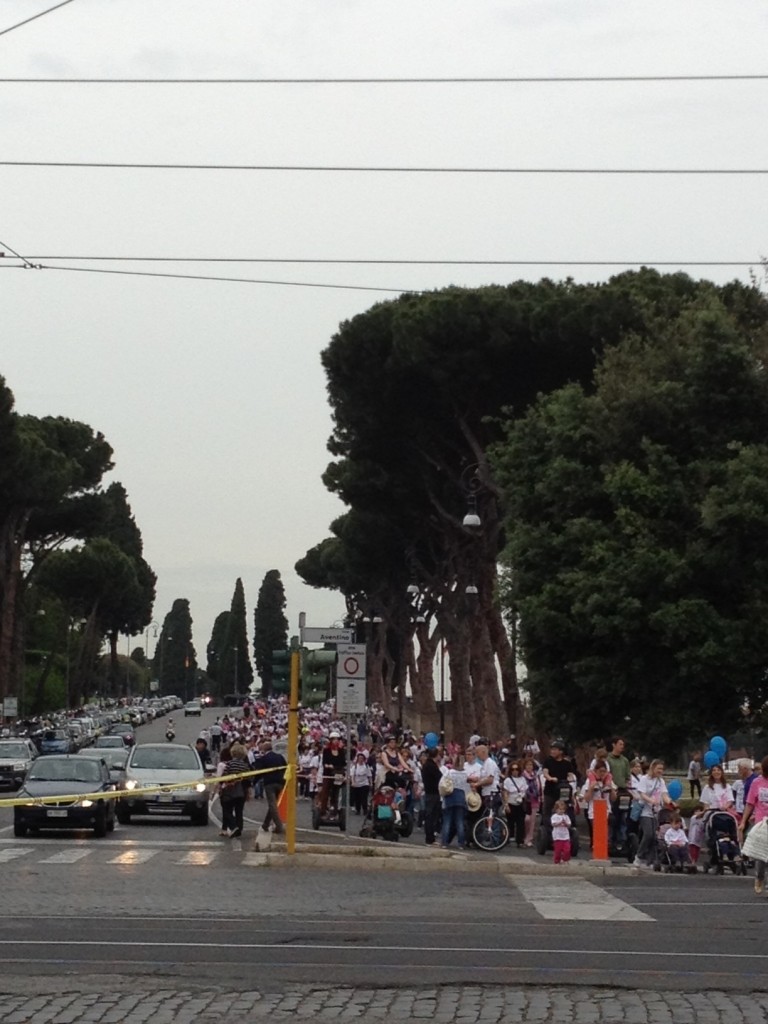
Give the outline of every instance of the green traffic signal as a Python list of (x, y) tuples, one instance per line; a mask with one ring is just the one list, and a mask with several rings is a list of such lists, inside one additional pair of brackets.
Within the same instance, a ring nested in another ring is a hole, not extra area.
[(333, 650), (308, 650), (302, 647), (301, 654), (301, 702), (305, 707), (319, 705), (329, 698), (331, 694), (331, 675), (337, 659), (337, 652)]

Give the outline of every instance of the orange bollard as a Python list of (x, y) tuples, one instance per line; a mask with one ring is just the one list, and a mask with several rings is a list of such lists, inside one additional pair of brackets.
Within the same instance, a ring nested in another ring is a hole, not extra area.
[(593, 825), (592, 860), (608, 860), (608, 805), (606, 800), (593, 799)]
[(284, 786), (279, 796), (277, 803), (278, 813), (281, 821), (284, 825), (287, 820), (287, 786)]

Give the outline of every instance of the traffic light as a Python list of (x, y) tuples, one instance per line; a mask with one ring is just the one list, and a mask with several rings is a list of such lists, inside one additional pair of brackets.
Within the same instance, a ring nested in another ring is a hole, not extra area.
[(336, 662), (337, 654), (336, 650), (313, 650), (301, 649), (301, 703), (306, 707), (317, 706), (330, 697), (330, 674)]
[(271, 672), (272, 676), (271, 687), (272, 694), (288, 694), (290, 690), (290, 660), (291, 652), (288, 650), (273, 650), (271, 657)]

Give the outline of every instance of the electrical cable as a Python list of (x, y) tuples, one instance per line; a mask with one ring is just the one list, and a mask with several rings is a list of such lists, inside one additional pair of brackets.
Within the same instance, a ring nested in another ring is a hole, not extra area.
[(224, 282), (324, 289), (366, 291), (382, 292), (398, 294), (413, 293), (414, 289), (384, 287), (295, 281), (256, 279), (207, 275), (182, 274), (178, 273), (124, 270), (90, 267), (67, 267), (42, 264), (28, 264), (24, 269), (32, 269), (130, 276)]
[(747, 267), (754, 266), (759, 260), (625, 260), (521, 259), (372, 259), (350, 258), (296, 258), (274, 257), (202, 257), (79, 255), (49, 255), (30, 256), (29, 260), (56, 260), (81, 261), (172, 263), (252, 263), (275, 264), (428, 266), (679, 266)]
[(68, 84), (208, 84), (289, 85), (351, 85), (448, 84), (569, 84), (592, 83), (646, 83), (742, 81), (759, 81), (768, 80), (768, 74), (746, 74), (571, 76), (407, 77), (372, 77), (250, 78), (106, 78), (102, 77), (62, 78), (22, 77), (0, 78), (0, 83), (43, 84), (47, 83)]
[(13, 167), (96, 169), (241, 171), (354, 173), (437, 174), (571, 175), (741, 175), (768, 175), (768, 168), (575, 168), (541, 167), (461, 167), (328, 165), (213, 164), (155, 163), (104, 161), (40, 161), (0, 160), (0, 166)]
[(0, 30), (0, 36), (7, 34), (14, 30), (58, 9), (74, 1), (72, 0), (63, 0), (60, 3), (9, 27), (5, 29)]

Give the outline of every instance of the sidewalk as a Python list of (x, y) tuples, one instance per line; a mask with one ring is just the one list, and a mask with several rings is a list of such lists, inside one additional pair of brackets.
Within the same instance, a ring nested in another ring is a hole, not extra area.
[(239, 991), (209, 983), (176, 988), (164, 985), (146, 996), (135, 991), (146, 984), (140, 979), (121, 977), (71, 977), (5, 978), (0, 982), (0, 1019), (5, 1024), (135, 1024), (221, 1024), (225, 1021), (289, 1021), (293, 1024), (357, 1021), (363, 1018), (391, 1022), (426, 1020), (442, 1024), (499, 1024), (510, 1021), (544, 1024), (632, 1024), (649, 1021), (658, 1024), (755, 1024), (768, 1020), (768, 993), (682, 992), (561, 986), (446, 985), (417, 988), (286, 985), (280, 991), (245, 988)]

